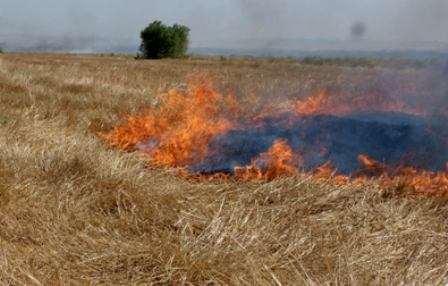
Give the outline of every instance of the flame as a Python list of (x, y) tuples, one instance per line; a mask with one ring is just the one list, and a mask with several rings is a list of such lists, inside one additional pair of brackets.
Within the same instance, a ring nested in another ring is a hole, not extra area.
[(384, 186), (388, 186), (392, 184), (401, 185), (401, 188), (404, 193), (414, 194), (439, 195), (448, 195), (448, 174), (446, 170), (437, 172), (435, 172), (424, 170), (418, 170), (414, 168), (410, 167), (398, 169), (398, 174), (390, 177), (387, 182), (385, 181), (382, 183)]
[(339, 185), (343, 185), (349, 183), (350, 180), (348, 176), (335, 174), (337, 173), (337, 171), (331, 163), (332, 162), (327, 162), (322, 165), (322, 166), (318, 167), (314, 173), (312, 175), (315, 179), (323, 181), (330, 180), (336, 184)]
[(379, 176), (384, 173), (387, 172), (387, 166), (384, 164), (370, 158), (366, 155), (365, 154), (361, 154), (359, 155), (358, 156), (358, 160), (362, 166), (360, 170), (360, 173), (365, 176)]
[(331, 114), (335, 111), (331, 107), (331, 99), (323, 89), (316, 96), (308, 97), (302, 100), (297, 101), (296, 105), (296, 109), (297, 115), (303, 115), (326, 114)]
[[(179, 167), (188, 166), (202, 159), (209, 152), (208, 144), (212, 138), (224, 133), (233, 127), (231, 116), (235, 111), (231, 109), (227, 109), (227, 105), (221, 106), (223, 99), (207, 80), (190, 86), (185, 94), (177, 90), (171, 90), (167, 93), (160, 96), (160, 100), (158, 108), (152, 108), (143, 116), (130, 116), (126, 118), (124, 124), (115, 128), (112, 132), (99, 134), (113, 146), (126, 151), (138, 150), (141, 156), (147, 157), (152, 165), (164, 167)], [(229, 117), (222, 116), (229, 113)]]
[[(323, 90), (312, 96), (293, 103), (285, 101), (278, 105), (268, 100), (258, 114), (245, 114), (240, 101), (229, 91), (225, 97), (215, 90), (211, 81), (204, 77), (199, 77), (184, 91), (173, 89), (159, 96), (158, 103), (150, 107), (145, 115), (125, 117), (122, 125), (116, 126), (112, 131), (98, 134), (100, 137), (116, 148), (129, 152), (137, 151), (139, 155), (147, 158), (149, 165), (165, 168), (179, 167), (181, 174), (190, 177), (196, 175), (202, 179), (217, 179), (228, 180), (232, 175), (222, 173), (207, 175), (192, 174), (187, 168), (219, 150), (210, 150), (209, 144), (215, 138), (243, 126), (257, 126), (263, 123), (263, 118), (286, 114), (287, 119), (281, 122), (287, 125), (290, 118), (323, 114), (340, 116), (354, 112), (378, 111), (397, 111), (415, 114), (423, 114), (423, 112), (412, 109), (399, 101), (387, 100), (374, 91), (362, 97), (356, 97), (345, 95), (331, 94)], [(374, 177), (382, 187), (399, 186), (403, 193), (442, 195), (448, 195), (448, 170), (434, 172), (407, 167), (392, 168), (361, 153), (358, 157), (361, 166), (360, 170), (350, 176), (339, 174), (332, 164), (328, 162), (307, 174), (318, 180), (329, 181), (339, 185), (351, 184), (363, 184)], [(240, 181), (257, 180), (272, 180), (279, 177), (298, 175), (301, 164), (299, 155), (295, 153), (286, 140), (277, 138), (269, 149), (251, 160), (249, 166), (235, 166), (233, 177)], [(322, 156), (330, 151), (322, 147), (320, 152)], [(246, 100), (257, 102), (250, 95)]]
[(278, 139), (267, 152), (260, 154), (258, 158), (253, 159), (251, 164), (243, 167), (239, 166), (235, 167), (235, 177), (245, 181), (255, 179), (273, 180), (273, 179), (284, 176), (290, 176), (298, 173), (298, 161), (291, 148), (288, 144), (286, 140)]
[[(448, 195), (448, 169), (438, 172), (434, 172), (423, 170), (418, 170), (412, 167), (400, 167), (392, 171), (391, 169), (364, 154), (359, 154), (358, 159), (363, 167), (359, 173), (352, 178), (345, 175), (336, 175), (336, 169), (328, 162), (319, 167), (312, 175), (315, 179), (323, 181), (329, 180), (338, 185), (343, 185), (350, 183), (357, 185), (364, 184), (372, 178), (376, 178), (380, 186), (387, 188), (398, 186), (402, 193), (409, 194), (435, 195), (444, 196)], [(370, 173), (374, 170), (375, 174)]]
[(378, 177), (380, 184), (384, 187), (390, 187), (394, 185), (401, 185), (401, 190), (405, 193), (421, 194), (444, 195), (448, 195), (448, 175), (447, 170), (436, 172), (421, 170), (411, 167), (400, 167), (393, 169), (370, 158), (366, 155), (362, 154), (358, 156), (358, 158), (364, 168), (362, 172), (365, 173), (354, 180), (363, 183), (371, 177)]
[(403, 112), (416, 115), (424, 115), (424, 112), (408, 106), (402, 101), (393, 98), (381, 96), (378, 92), (371, 92), (366, 95), (360, 96), (354, 96), (339, 94), (329, 94), (327, 90), (322, 90), (317, 93), (318, 94), (296, 101), (294, 113), (300, 116), (307, 116), (320, 114), (340, 116), (353, 113), (377, 111), (392, 112)]

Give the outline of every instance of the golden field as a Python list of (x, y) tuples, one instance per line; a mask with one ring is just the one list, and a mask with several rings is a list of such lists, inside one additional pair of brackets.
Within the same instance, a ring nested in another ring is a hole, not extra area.
[(160, 170), (148, 167), (142, 158), (113, 149), (97, 137), (98, 132), (109, 130), (127, 114), (141, 114), (162, 92), (172, 88), (184, 88), (192, 75), (204, 74), (214, 77), (219, 90), (231, 89), (242, 102), (248, 97), (247, 113), (262, 108), (265, 100), (297, 98), (324, 88), (337, 90), (342, 87), (355, 93), (363, 93), (357, 83), (374, 81), (385, 69), (404, 78), (419, 78), (418, 68), (371, 67), (335, 65), (308, 65), (298, 60), (286, 59), (196, 57), (180, 60), (138, 61), (126, 56), (6, 53), (0, 56), (0, 285), (7, 285), (282, 285), (446, 285), (448, 281), (448, 200), (443, 197), (404, 197), (396, 189), (382, 189), (373, 181), (361, 186), (349, 185), (337, 186), (330, 181), (318, 182), (307, 176), (297, 176), (266, 182), (200, 182), (183, 178), (174, 170)]

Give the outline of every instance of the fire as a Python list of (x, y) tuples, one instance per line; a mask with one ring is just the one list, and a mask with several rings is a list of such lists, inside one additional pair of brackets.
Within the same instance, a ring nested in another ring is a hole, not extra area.
[(349, 183), (351, 179), (347, 176), (343, 175), (337, 175), (336, 173), (337, 171), (331, 163), (332, 162), (327, 162), (322, 165), (316, 169), (316, 170), (312, 175), (315, 179), (320, 180), (325, 180), (323, 181), (330, 180), (330, 179), (335, 183), (339, 185), (343, 185)]
[(171, 90), (167, 93), (160, 96), (159, 106), (150, 108), (145, 116), (130, 116), (126, 118), (124, 124), (115, 128), (112, 132), (99, 134), (113, 146), (126, 151), (138, 150), (141, 156), (147, 157), (152, 165), (163, 167), (181, 167), (190, 165), (200, 160), (209, 152), (208, 144), (211, 139), (231, 129), (234, 124), (230, 116), (223, 116), (223, 114), (233, 114), (234, 110), (221, 105), (223, 99), (221, 94), (214, 90), (211, 83), (203, 80), (200, 84), (191, 85), (185, 94), (176, 90)]
[[(323, 91), (318, 92), (317, 96), (309, 97), (306, 98), (297, 102), (296, 112), (300, 115), (304, 115), (325, 114), (331, 114), (336, 111), (332, 108), (332, 102), (331, 98), (327, 95), (325, 91), (321, 90)], [(338, 110), (338, 113), (342, 111)]]
[[(440, 172), (436, 173), (423, 171), (418, 174), (410, 177), (411, 179), (410, 186), (414, 189), (416, 193), (425, 194), (432, 194), (439, 195), (448, 194), (448, 177), (446, 172)], [(409, 178), (408, 176), (403, 179)]]
[(370, 177), (378, 177), (381, 185), (385, 187), (389, 187), (395, 185), (400, 185), (403, 192), (407, 193), (428, 194), (441, 195), (448, 194), (448, 174), (446, 168), (444, 171), (436, 172), (421, 170), (411, 167), (388, 168), (383, 164), (371, 159), (367, 155), (361, 154), (358, 158), (365, 169), (364, 170), (364, 175), (360, 175), (357, 179), (362, 182), (366, 180)]
[[(184, 91), (173, 89), (159, 96), (157, 104), (152, 105), (144, 115), (126, 117), (121, 125), (108, 132), (98, 135), (112, 146), (127, 152), (136, 152), (147, 160), (150, 165), (165, 168), (178, 168), (183, 175), (199, 177), (203, 179), (225, 179), (233, 178), (240, 181), (259, 180), (272, 180), (279, 177), (299, 175), (299, 170), (306, 168), (301, 152), (307, 152), (296, 146), (303, 139), (289, 140), (280, 137), (268, 139), (274, 143), (269, 147), (264, 147), (246, 161), (231, 163), (232, 169), (225, 171), (219, 171), (221, 160), (226, 156), (220, 146), (233, 146), (235, 140), (239, 140), (237, 135), (228, 143), (221, 142), (228, 134), (241, 130), (248, 130), (246, 136), (250, 139), (252, 132), (271, 130), (273, 134), (287, 134), (294, 131), (294, 126), (307, 123), (300, 118), (310, 118), (315, 115), (342, 116), (353, 113), (376, 111), (386, 111), (403, 112), (407, 114), (425, 114), (421, 111), (416, 110), (397, 100), (392, 100), (382, 97), (377, 93), (372, 92), (362, 97), (334, 94), (323, 91), (293, 103), (286, 101), (277, 105), (273, 102), (268, 100), (266, 105), (256, 114), (245, 113), (239, 100), (230, 91), (225, 95), (220, 94), (209, 79), (203, 77), (198, 79)], [(392, 167), (371, 158), (366, 154), (358, 154), (359, 170), (350, 174), (340, 174), (331, 161), (311, 170), (306, 170), (307, 174), (318, 180), (330, 181), (338, 185), (353, 184), (363, 184), (372, 178), (376, 178), (377, 182), (384, 187), (398, 186), (403, 193), (431, 194), (436, 195), (448, 195), (448, 170), (436, 172), (409, 167)], [(316, 145), (316, 155), (324, 158), (332, 154), (331, 145), (320, 145), (320, 141)], [(211, 161), (217, 169), (210, 168), (210, 173), (198, 173), (193, 167)], [(238, 147), (228, 154), (239, 155), (247, 147), (243, 141), (240, 151)], [(285, 128), (284, 133), (275, 133), (276, 128)], [(253, 146), (263, 142), (250, 141)], [(272, 126), (266, 122), (276, 122)]]
[(446, 170), (437, 172), (428, 171), (424, 170), (418, 170), (414, 168), (410, 167), (400, 168), (397, 170), (397, 174), (388, 175), (384, 177), (381, 183), (383, 186), (400, 185), (403, 193), (416, 194), (444, 195), (448, 195), (448, 174)]
[(253, 159), (251, 164), (243, 167), (239, 166), (235, 167), (235, 177), (242, 180), (260, 179), (267, 180), (272, 180), (279, 177), (294, 175), (298, 173), (298, 160), (295, 160), (295, 156), (291, 148), (285, 140), (279, 139), (278, 138), (267, 152), (260, 154), (258, 158)]
[(332, 94), (325, 90), (321, 90), (316, 95), (299, 100), (296, 102), (295, 113), (297, 115), (307, 115), (307, 116), (320, 114), (341, 116), (353, 113), (358, 113), (375, 111), (394, 112), (403, 112), (411, 114), (422, 115), (425, 113), (409, 106), (408, 106), (398, 99), (382, 97), (378, 92), (371, 92), (362, 96), (356, 96)]
[(316, 180), (327, 180), (331, 179), (336, 185), (344, 185), (351, 182), (353, 184), (363, 184), (372, 178), (376, 178), (378, 183), (384, 188), (388, 188), (398, 186), (403, 193), (408, 194), (441, 195), (448, 195), (448, 174), (447, 170), (437, 172), (433, 172), (424, 170), (420, 170), (410, 167), (400, 167), (393, 170), (363, 154), (357, 156), (363, 168), (358, 174), (351, 178), (345, 175), (336, 175), (336, 169), (328, 162), (318, 168), (312, 175)]
[(359, 155), (358, 156), (358, 160), (362, 166), (360, 172), (365, 175), (372, 176), (379, 176), (387, 172), (387, 167), (386, 165), (379, 162), (370, 158), (366, 155), (365, 154), (361, 154)]

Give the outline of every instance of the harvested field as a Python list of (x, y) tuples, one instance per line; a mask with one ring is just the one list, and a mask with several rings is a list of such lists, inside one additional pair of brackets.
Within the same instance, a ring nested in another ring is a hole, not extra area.
[(96, 135), (100, 132), (107, 132), (127, 115), (144, 113), (147, 107), (158, 100), (160, 92), (173, 88), (183, 89), (192, 75), (203, 74), (213, 77), (219, 90), (231, 88), (243, 105), (247, 97), (246, 112), (254, 112), (272, 97), (299, 98), (323, 88), (363, 93), (360, 83), (375, 82), (385, 72), (399, 78), (418, 79), (422, 70), (416, 68), (325, 66), (308, 65), (298, 60), (242, 58), (194, 58), (181, 60), (140, 61), (124, 56), (7, 53), (0, 56), (0, 285), (83, 285), (87, 284), (128, 285), (140, 284), (183, 285), (444, 285), (448, 282), (448, 197), (444, 196), (404, 196), (395, 187), (381, 188), (373, 179), (361, 185), (337, 185), (330, 180), (318, 181), (309, 176), (300, 175), (269, 181), (201, 181), (185, 179), (174, 169), (162, 170), (148, 166), (144, 158), (112, 148)]

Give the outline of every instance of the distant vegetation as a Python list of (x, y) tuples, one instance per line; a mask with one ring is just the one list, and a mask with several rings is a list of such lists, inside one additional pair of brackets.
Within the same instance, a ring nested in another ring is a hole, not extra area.
[(385, 58), (378, 59), (370, 58), (337, 57), (330, 57), (311, 56), (307, 57), (303, 57), (300, 61), (305, 64), (322, 66), (325, 65), (341, 66), (356, 67), (362, 67), (371, 68), (379, 66), (381, 67), (396, 68), (420, 68), (436, 64), (438, 60), (432, 59), (419, 60), (411, 59)]
[(0, 49), (0, 53), (3, 53), (3, 50), (1, 46)]
[(143, 57), (149, 59), (172, 58), (177, 58), (185, 56), (188, 49), (189, 41), (189, 28), (181, 25), (175, 24), (172, 26), (167, 26), (160, 21), (155, 21), (148, 25), (141, 33), (142, 42), (140, 48)]

